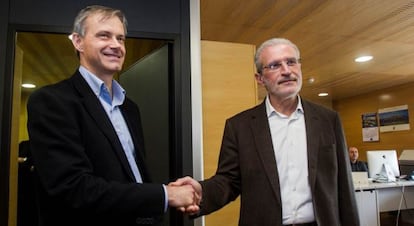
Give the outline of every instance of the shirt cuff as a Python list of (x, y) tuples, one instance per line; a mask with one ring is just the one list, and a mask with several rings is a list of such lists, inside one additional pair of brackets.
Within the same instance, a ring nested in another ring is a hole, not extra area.
[(168, 195), (167, 190), (165, 185), (163, 183), (164, 197), (164, 213), (166, 213), (168, 209)]

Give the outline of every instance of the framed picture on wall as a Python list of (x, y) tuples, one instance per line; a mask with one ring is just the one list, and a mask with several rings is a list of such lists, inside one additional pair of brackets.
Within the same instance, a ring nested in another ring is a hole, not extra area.
[(361, 119), (362, 117), (362, 128), (363, 142), (368, 142), (379, 141), (379, 135), (378, 124), (377, 113), (364, 113), (366, 114), (362, 114)]
[(387, 108), (379, 109), (378, 113), (379, 117), (380, 127), (380, 132), (388, 132), (406, 130), (410, 130), (409, 119), (408, 105), (400, 105), (402, 106), (398, 106)]

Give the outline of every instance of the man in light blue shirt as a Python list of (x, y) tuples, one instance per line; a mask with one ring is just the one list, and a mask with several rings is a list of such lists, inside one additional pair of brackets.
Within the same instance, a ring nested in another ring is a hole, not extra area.
[(88, 226), (92, 225), (107, 226), (121, 225), (125, 226), (150, 225), (156, 223), (156, 219), (164, 214), (169, 206), (197, 210), (199, 202), (192, 185), (176, 186), (151, 183), (143, 157), (144, 145), (140, 115), (138, 106), (125, 96), (125, 91), (113, 78), (122, 68), (126, 52), (125, 46), (126, 20), (121, 11), (103, 6), (89, 6), (80, 11), (75, 20), (72, 36), (72, 41), (80, 60), (80, 67), (70, 78), (59, 83), (41, 88), (32, 94), (28, 102), (28, 128), (35, 169), (39, 209), (39, 226)]

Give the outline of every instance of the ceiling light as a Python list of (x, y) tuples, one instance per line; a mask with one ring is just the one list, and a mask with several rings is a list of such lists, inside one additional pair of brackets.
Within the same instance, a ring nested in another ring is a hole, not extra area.
[(390, 100), (391, 99), (391, 95), (387, 94), (382, 94), (384, 95), (380, 95), (379, 98), (379, 99), (385, 101), (386, 100)]
[(323, 97), (330, 95), (329, 94), (325, 92), (321, 92), (323, 93), (319, 93), (318, 96)]
[(26, 83), (22, 84), (23, 89), (24, 88), (27, 88), (32, 89), (36, 87), (36, 85), (28, 83)]
[(308, 83), (311, 84), (315, 82), (315, 79), (311, 77), (311, 78), (308, 79)]
[(369, 61), (373, 59), (373, 56), (367, 55), (366, 56), (362, 56), (355, 58), (355, 62), (365, 62)]

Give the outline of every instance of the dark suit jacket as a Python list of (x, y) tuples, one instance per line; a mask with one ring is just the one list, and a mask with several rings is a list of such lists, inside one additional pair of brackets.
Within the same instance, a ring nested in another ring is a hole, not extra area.
[[(137, 184), (116, 133), (100, 102), (81, 75), (77, 71), (72, 77), (56, 84), (42, 88), (31, 95), (28, 104), (28, 129), (35, 168), (38, 176), (37, 187), (39, 198), (39, 220), (42, 226), (85, 225), (136, 225), (136, 219), (162, 215), (164, 211), (164, 192), (161, 184)], [(143, 137), (138, 107), (130, 100), (126, 98), (121, 110), (130, 131), (137, 154), (138, 165), (144, 181), (148, 182), (149, 178), (142, 157), (144, 149)]]
[[(253, 108), (238, 114), (226, 121), (216, 175), (202, 182), (203, 196), (200, 215), (208, 214), (222, 207), (229, 202), (241, 195), (241, 201), (239, 225), (247, 226), (282, 225), (282, 207), (280, 193), (280, 183), (276, 163), (265, 106), (265, 102)], [(306, 101), (302, 99), (306, 125), (309, 177), (304, 176), (296, 179), (301, 180), (309, 179), (314, 205), (315, 218), (319, 226), (358, 226), (359, 222), (350, 170), (349, 158), (346, 146), (340, 119), (337, 113)]]

